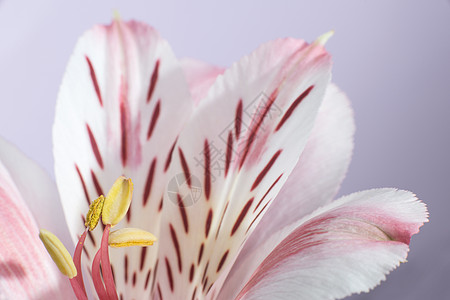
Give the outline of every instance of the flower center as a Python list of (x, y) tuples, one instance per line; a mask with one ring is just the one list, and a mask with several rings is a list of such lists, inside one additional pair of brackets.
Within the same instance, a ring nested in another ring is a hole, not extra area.
[(105, 226), (100, 247), (97, 252), (92, 263), (92, 279), (97, 294), (100, 300), (114, 299), (118, 299), (111, 267), (109, 256), (109, 246), (113, 247), (146, 246), (152, 245), (156, 241), (156, 237), (152, 234), (144, 230), (135, 228), (124, 228), (111, 232), (111, 228), (120, 222), (126, 214), (129, 208), (131, 201), (133, 189), (133, 184), (131, 180), (121, 176), (115, 181), (105, 198), (102, 194), (94, 201), (90, 205), (89, 210), (86, 216), (85, 229), (78, 242), (72, 259), (68, 251), (56, 236), (47, 230), (41, 229), (39, 235), (51, 257), (62, 273), (69, 278), (71, 284), (77, 299), (87, 300), (87, 296), (82, 276), (81, 261), (81, 256), (87, 232), (95, 229), (100, 219)]

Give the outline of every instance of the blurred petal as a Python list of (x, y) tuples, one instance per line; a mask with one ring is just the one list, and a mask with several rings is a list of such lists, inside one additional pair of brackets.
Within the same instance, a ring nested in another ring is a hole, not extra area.
[[(171, 150), (184, 122), (189, 118), (193, 103), (190, 99), (189, 89), (180, 66), (167, 42), (152, 28), (142, 23), (116, 20), (111, 25), (94, 27), (81, 37), (69, 62), (58, 97), (53, 135), (56, 179), (73, 240), (83, 231), (84, 223), (82, 217), (88, 210), (88, 204), (101, 194), (105, 194), (119, 176), (123, 175), (132, 179), (134, 183), (134, 197), (125, 220), (127, 227), (143, 228), (158, 234), (163, 192), (166, 184), (166, 171), (170, 162)], [(157, 246), (148, 249), (147, 255), (141, 255), (141, 249), (126, 249), (111, 252), (111, 257), (118, 293), (125, 293), (131, 298), (145, 298), (150, 292), (150, 286), (146, 285), (146, 292), (142, 291), (146, 277), (154, 266), (157, 250)], [(101, 231), (89, 232), (86, 242), (87, 265), (94, 256), (94, 247), (100, 245)], [(124, 260), (128, 260), (128, 274), (136, 273), (139, 282), (135, 286), (126, 276)]]
[(246, 238), (263, 215), (264, 210), (275, 196), (298, 160), (306, 142), (329, 81), (330, 71), (330, 58), (322, 46), (315, 44), (309, 45), (300, 40), (284, 39), (265, 44), (234, 65), (218, 78), (205, 99), (201, 101), (192, 118), (178, 138), (169, 174), (178, 180), (179, 186), (169, 183), (168, 194), (165, 198), (160, 237), (160, 247), (165, 250), (160, 252), (157, 285), (162, 289), (163, 297), (190, 298), (196, 292), (199, 298), (208, 293), (213, 294), (222, 284), (219, 276), (225, 277)]
[(21, 152), (13, 145), (1, 138), (0, 139), (0, 161), (4, 164), (17, 188), (20, 192), (24, 201), (34, 217), (39, 228), (44, 228), (51, 229), (69, 249), (73, 248), (74, 244), (70, 238), (63, 211), (55, 183), (45, 171)]
[[(3, 160), (5, 153), (10, 155), (6, 162), (8, 166), (0, 162), (0, 237), (1, 244), (0, 251), (0, 299), (39, 299), (60, 298), (69, 299), (73, 298), (69, 282), (59, 271), (53, 262), (39, 238), (39, 231), (36, 223), (24, 199), (29, 203), (35, 200), (42, 200), (48, 191), (49, 185), (46, 176), (38, 177), (45, 173), (11, 145), (1, 139), (0, 144), (0, 155)], [(48, 201), (42, 201), (40, 210), (41, 216), (49, 215), (53, 210), (52, 204)], [(42, 190), (39, 189), (38, 183), (43, 183)], [(58, 225), (64, 228), (64, 222)], [(19, 185), (14, 181), (19, 178)]]
[(238, 299), (336, 299), (345, 297), (353, 293), (366, 292), (380, 283), (390, 271), (406, 260), (411, 236), (416, 233), (427, 219), (427, 211), (425, 205), (410, 192), (392, 189), (375, 189), (352, 194), (339, 199), (315, 212), (298, 223), (296, 228), (282, 241), (262, 263), (239, 294)]
[[(319, 207), (331, 202), (337, 191), (344, 177), (349, 165), (353, 148), (353, 135), (355, 129), (353, 115), (348, 98), (334, 85), (330, 83), (311, 135), (299, 161), (281, 190), (247, 242), (241, 252), (227, 279), (226, 288), (234, 291), (241, 285), (243, 280), (248, 280), (256, 268), (269, 253), (273, 249), (265, 249), (259, 248), (269, 237), (283, 228), (299, 220)], [(287, 236), (280, 236), (280, 241)]]
[(223, 73), (226, 69), (219, 67), (215, 66), (199, 61), (192, 59), (187, 58), (180, 61), (181, 65), (187, 79), (192, 97), (195, 103), (198, 104), (201, 100), (205, 98), (210, 88), (214, 83), (217, 77)]

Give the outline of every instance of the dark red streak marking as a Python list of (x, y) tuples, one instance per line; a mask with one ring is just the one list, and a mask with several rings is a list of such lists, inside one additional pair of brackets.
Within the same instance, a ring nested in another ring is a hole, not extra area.
[(96, 243), (94, 238), (92, 232), (88, 230), (88, 235), (94, 247), (96, 247)]
[(94, 170), (91, 170), (91, 174), (92, 180), (96, 190), (98, 196), (103, 195), (104, 195), (103, 191), (94, 172), (92, 171)]
[(204, 178), (205, 185), (204, 187), (206, 200), (208, 201), (210, 196), (211, 188), (211, 161), (209, 144), (207, 139), (205, 139), (204, 146), (205, 171)]
[[(88, 258), (89, 261), (90, 257), (89, 253), (88, 253), (86, 248), (84, 244), (83, 246), (83, 249), (85, 253), (87, 258)], [(92, 275), (91, 276), (92, 278)]]
[(175, 250), (177, 255), (178, 267), (180, 273), (182, 273), (182, 262), (181, 257), (180, 248), (176, 233), (172, 225), (173, 224), (169, 224), (172, 241), (174, 245)]
[(178, 199), (178, 205), (180, 212), (184, 227), (186, 233), (190, 232), (189, 231), (189, 227), (187, 215), (186, 210), (184, 204), (180, 195), (179, 194), (177, 195)]
[(197, 288), (196, 286), (193, 292), (191, 300), (194, 300), (196, 295)]
[(154, 273), (154, 275), (152, 281), (151, 290), (155, 290), (154, 289), (156, 278), (158, 268), (159, 260), (157, 260), (155, 264)]
[(149, 126), (147, 134), (147, 139), (148, 141), (151, 137), (158, 119), (160, 114), (160, 105), (161, 101), (159, 100), (156, 105), (153, 112), (151, 120)]
[(250, 134), (244, 149), (243, 155), (240, 162), (239, 169), (241, 169), (250, 150), (251, 146), (255, 140), (257, 136), (258, 135), (256, 135), (264, 119), (270, 110), (271, 107), (277, 97), (278, 93), (278, 90), (275, 90), (272, 94), (269, 100), (262, 113), (258, 115), (259, 118), (254, 125), (250, 130)]
[(155, 171), (156, 165), (156, 158), (154, 158), (150, 166), (146, 181), (144, 188), (143, 199), (143, 206), (145, 207), (148, 201), (152, 185)]
[(137, 276), (136, 272), (133, 272), (132, 281), (132, 286), (134, 287), (136, 284), (136, 276)]
[(167, 171), (169, 166), (170, 166), (171, 161), (173, 152), (177, 141), (177, 139), (176, 139), (171, 148), (167, 157), (164, 169), (164, 173), (165, 172)]
[(185, 157), (181, 148), (177, 148), (179, 149), (179, 153), (181, 165), (184, 173), (185, 175), (186, 181), (190, 189), (191, 187), (191, 176), (189, 168), (186, 161)]
[(205, 292), (207, 284), (208, 284), (208, 277), (206, 277), (203, 284), (202, 291)]
[(209, 234), (210, 229), (213, 215), (213, 212), (211, 208), (208, 213), (207, 219), (205, 225), (205, 237), (207, 238)]
[(163, 300), (162, 292), (161, 291), (160, 285), (158, 282), (157, 287), (159, 298), (161, 300)]
[(256, 211), (262, 202), (268, 194), (276, 184), (282, 176), (284, 174), (282, 173), (273, 183), (258, 203), (254, 210), (252, 211), (254, 212)]
[(251, 191), (253, 191), (261, 182), (264, 178), (275, 162), (281, 153), (283, 151), (280, 149), (275, 153), (267, 164), (264, 168), (259, 174), (255, 180), (251, 188)]
[(230, 236), (234, 236), (233, 235), (237, 230), (244, 219), (254, 199), (253, 196), (246, 204), (242, 210), (240, 214), (236, 220), (231, 232)]
[(299, 96), (297, 98), (291, 105), (282, 118), (278, 124), (275, 130), (275, 132), (278, 131), (289, 118), (292, 114), (296, 108), (302, 101), (305, 97), (306, 98), (311, 91), (314, 87), (314, 85), (312, 85), (309, 87)]
[(88, 56), (85, 55), (85, 57), (89, 67), (91, 79), (92, 79), (93, 85), (99, 101), (100, 105), (103, 106), (103, 103), (100, 90), (95, 72), (95, 71), (91, 62)]
[(102, 170), (104, 168), (103, 161), (95, 138), (88, 124), (86, 124), (86, 126), (88, 133), (92, 149), (98, 163)]
[(229, 201), (227, 201), (225, 208), (222, 214), (221, 218), (216, 234), (215, 239), (217, 240), (219, 232), (220, 232), (220, 229), (223, 222), (224, 217), (228, 207), (229, 203)]
[(91, 201), (89, 200), (89, 196), (87, 190), (84, 180), (78, 167), (76, 163), (75, 166), (76, 170), (81, 182), (82, 186), (86, 199), (88, 205), (90, 205)]
[(130, 222), (131, 216), (131, 212), (132, 206), (130, 206), (126, 214), (127, 223), (128, 222)]
[(120, 114), (121, 134), (121, 153), (122, 165), (126, 167), (127, 161), (127, 134), (126, 125), (127, 121), (126, 112), (125, 102), (121, 100), (120, 107)]
[(206, 276), (209, 265), (209, 261), (208, 261), (205, 267), (202, 278), (202, 282), (205, 282), (205, 279), (207, 279)]
[(253, 220), (249, 226), (248, 227), (246, 231), (246, 233), (247, 233), (253, 224), (258, 218), (262, 212), (263, 212), (270, 202), (269, 200), (264, 206)]
[(194, 264), (191, 264), (189, 275), (189, 282), (192, 282), (194, 274), (194, 270), (195, 270)]
[(224, 171), (225, 177), (226, 177), (228, 173), (231, 161), (233, 149), (233, 139), (232, 132), (230, 129), (227, 141), (226, 157), (225, 166), (225, 173)]
[(159, 71), (160, 60), (157, 60), (151, 76), (150, 83), (147, 95), (147, 100), (146, 98), (147, 103), (149, 103), (153, 94), (156, 84), (158, 79)]
[(202, 243), (200, 247), (199, 252), (197, 264), (200, 264), (201, 259), (202, 259), (204, 248), (204, 243)]
[(142, 247), (140, 259), (140, 269), (142, 272), (145, 262), (145, 260), (147, 251), (147, 247)]
[(150, 269), (147, 274), (145, 282), (144, 289), (147, 289), (151, 273), (151, 269)]
[(222, 257), (217, 268), (217, 271), (215, 272), (219, 273), (219, 272), (223, 266), (225, 262), (229, 252), (229, 250), (227, 250)]
[(240, 139), (239, 138), (241, 132), (242, 116), (243, 105), (242, 100), (242, 99), (240, 99), (236, 110), (235, 123), (235, 131), (236, 139)]
[(171, 291), (173, 292), (174, 290), (174, 283), (170, 263), (167, 257), (165, 257), (165, 261), (166, 265), (167, 273), (168, 278)]
[(124, 260), (124, 275), (125, 283), (127, 283), (128, 279), (128, 259), (127, 255), (125, 255)]
[(161, 211), (163, 207), (163, 198), (161, 198), (158, 210), (158, 212), (162, 212)]

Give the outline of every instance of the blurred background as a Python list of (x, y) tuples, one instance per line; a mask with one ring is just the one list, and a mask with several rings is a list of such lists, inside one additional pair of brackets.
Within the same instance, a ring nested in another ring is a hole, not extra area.
[(375, 187), (397, 187), (414, 191), (428, 205), (431, 221), (423, 227), (420, 234), (413, 237), (409, 261), (390, 274), (388, 280), (368, 294), (353, 296), (347, 299), (450, 299), (450, 196), (447, 190), (450, 184), (450, 2), (445, 0), (389, 0), (367, 1), (350, 0), (292, 1), (223, 1), (219, 3), (205, 0), (186, 3), (179, 1), (72, 1), (42, 0), (38, 1), (0, 0), (0, 135), (12, 142), (53, 175), (53, 166), (51, 134), (57, 92), (66, 64), (78, 37), (95, 23), (109, 23), (116, 8), (124, 19), (137, 19), (153, 25), (169, 41), (178, 57), (191, 57), (226, 67), (267, 40), (290, 36), (312, 41), (319, 35), (331, 29), (337, 32), (326, 46), (334, 57), (333, 80), (347, 93), (353, 104), (357, 128), (354, 157), (340, 195)]

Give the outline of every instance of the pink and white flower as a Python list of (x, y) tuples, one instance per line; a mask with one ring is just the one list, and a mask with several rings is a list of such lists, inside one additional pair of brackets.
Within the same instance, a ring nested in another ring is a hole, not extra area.
[[(65, 278), (60, 275), (38, 238), (38, 226), (54, 231), (68, 245), (74, 245), (84, 230), (84, 218), (90, 202), (106, 192), (119, 175), (134, 179), (134, 197), (123, 225), (145, 229), (159, 238), (152, 247), (110, 249), (111, 263), (119, 299), (335, 299), (371, 289), (385, 279), (386, 274), (406, 260), (410, 239), (427, 220), (426, 206), (410, 192), (393, 189), (376, 189), (359, 192), (332, 201), (348, 167), (353, 147), (353, 116), (347, 97), (330, 82), (331, 58), (320, 42), (309, 43), (294, 39), (280, 39), (265, 44), (226, 70), (191, 60), (178, 61), (167, 43), (153, 28), (141, 23), (115, 20), (111, 25), (94, 27), (81, 37), (69, 62), (58, 97), (53, 134), (56, 184), (59, 191), (59, 198), (54, 184), (42, 170), (6, 142), (0, 141), (0, 221), (2, 245), (0, 249), (0, 298), (28, 299), (56, 297), (66, 299), (72, 292)], [(97, 230), (88, 233), (82, 263), (89, 269), (103, 234)], [(172, 184), (181, 178), (183, 185)]]

